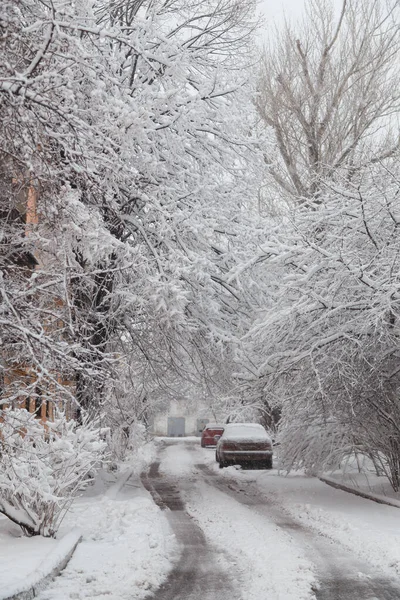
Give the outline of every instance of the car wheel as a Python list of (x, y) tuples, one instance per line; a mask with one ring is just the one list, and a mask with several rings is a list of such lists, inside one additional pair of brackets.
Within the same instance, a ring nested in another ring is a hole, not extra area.
[(226, 465), (226, 463), (222, 461), (219, 461), (219, 468), (221, 469), (225, 467)]
[(205, 446), (205, 445), (202, 441), (201, 443), (201, 447), (204, 448)]

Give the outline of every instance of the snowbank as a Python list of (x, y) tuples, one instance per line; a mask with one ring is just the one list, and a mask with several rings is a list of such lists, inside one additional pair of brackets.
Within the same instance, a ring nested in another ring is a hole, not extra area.
[[(0, 594), (0, 600), (28, 600), (37, 597), (38, 593), (48, 585), (50, 581), (60, 573), (68, 563), (74, 552), (81, 538), (81, 531), (74, 529), (59, 540), (40, 564), (29, 574), (18, 581), (1, 587)], [(19, 560), (16, 564), (16, 569), (18, 569)]]
[(175, 537), (170, 528), (165, 515), (154, 503), (149, 494), (143, 488), (138, 475), (128, 469), (120, 474), (117, 481), (111, 481), (112, 474), (103, 473), (89, 494), (76, 501), (66, 519), (63, 527), (68, 527), (74, 522), (82, 531), (82, 540), (68, 565), (61, 575), (39, 594), (38, 600), (79, 600), (95, 598), (99, 600), (142, 600), (161, 585), (169, 574), (177, 554), (177, 545)]
[[(60, 540), (38, 536), (31, 538), (24, 537), (17, 526), (0, 516), (0, 600), (29, 600), (34, 597), (40, 600), (76, 600), (92, 598), (119, 600), (144, 598), (164, 581), (171, 569), (177, 554), (177, 543), (165, 516), (152, 500), (141, 484), (140, 474), (155, 457), (155, 446), (151, 442), (121, 464), (118, 472), (103, 470), (99, 472), (94, 483), (86, 489), (84, 495), (76, 499), (65, 519), (59, 532)], [(83, 540), (72, 554), (81, 535)]]

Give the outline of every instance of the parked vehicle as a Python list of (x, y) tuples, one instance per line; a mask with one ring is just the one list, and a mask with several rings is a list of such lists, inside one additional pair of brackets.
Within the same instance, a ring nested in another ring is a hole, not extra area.
[(233, 464), (256, 464), (262, 468), (272, 469), (273, 463), (273, 458), (272, 441), (265, 430), (260, 424), (252, 423), (233, 423), (225, 425), (223, 434), (217, 443), (216, 452), (216, 458), (220, 468)]
[(213, 423), (208, 423), (205, 427), (202, 432), (201, 439), (201, 446), (203, 447), (212, 446), (216, 446), (217, 442), (224, 431), (224, 425), (221, 425)]

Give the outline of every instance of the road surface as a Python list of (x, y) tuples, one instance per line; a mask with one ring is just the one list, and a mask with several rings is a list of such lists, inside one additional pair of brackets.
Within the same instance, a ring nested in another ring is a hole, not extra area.
[[(302, 520), (301, 507), (297, 516), (287, 494), (284, 502), (279, 500), (279, 483), (283, 478), (276, 476), (276, 472), (249, 471), (245, 474), (233, 467), (219, 471), (213, 461), (213, 450), (201, 449), (198, 441), (193, 440), (165, 441), (160, 442), (158, 457), (147, 473), (142, 474), (142, 481), (156, 503), (164, 510), (181, 549), (180, 555), (168, 579), (151, 598), (155, 600), (299, 600), (307, 599), (326, 600), (400, 600), (400, 580), (386, 570), (379, 568), (364, 558), (362, 548), (352, 553), (348, 543), (343, 544), (334, 539), (330, 531), (324, 532), (320, 522), (316, 528), (311, 519)], [(346, 493), (331, 489), (332, 498)], [(265, 486), (258, 485), (258, 480), (262, 477)]]

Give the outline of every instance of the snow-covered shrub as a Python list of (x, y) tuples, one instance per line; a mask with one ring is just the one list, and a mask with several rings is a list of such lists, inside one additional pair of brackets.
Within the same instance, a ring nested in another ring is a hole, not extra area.
[(16, 409), (8, 408), (0, 412), (0, 512), (19, 525), (25, 534), (31, 536), (40, 534), (49, 537), (54, 536), (65, 513), (69, 508), (75, 496), (90, 480), (90, 475), (104, 456), (106, 444), (101, 439), (101, 431), (94, 423), (84, 419), (82, 425), (72, 420), (68, 421), (64, 414), (56, 411), (55, 420), (44, 425), (25, 409)]
[(143, 445), (146, 441), (146, 430), (144, 425), (138, 422), (134, 422), (129, 425), (128, 421), (126, 425), (120, 425), (111, 430), (108, 441), (112, 460), (113, 467), (115, 468), (116, 464), (114, 461), (118, 462), (125, 460), (130, 456), (136, 456)]
[(307, 475), (316, 476), (325, 471), (334, 470), (340, 467), (341, 462), (355, 451), (355, 446), (352, 442), (352, 434), (349, 427), (339, 421), (332, 416), (324, 419), (317, 413), (313, 414), (305, 408), (302, 412), (298, 409), (303, 418), (300, 428), (297, 421), (293, 420), (290, 415), (284, 414), (278, 437), (279, 443), (279, 456), (281, 469), (287, 472), (294, 470), (303, 469)]

